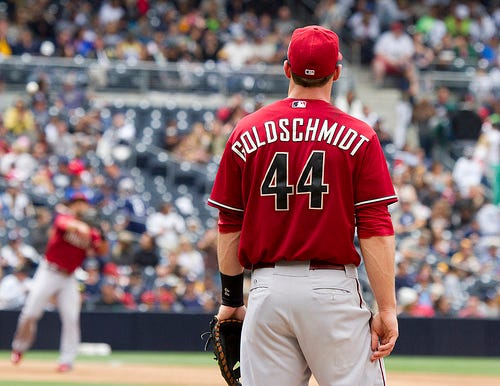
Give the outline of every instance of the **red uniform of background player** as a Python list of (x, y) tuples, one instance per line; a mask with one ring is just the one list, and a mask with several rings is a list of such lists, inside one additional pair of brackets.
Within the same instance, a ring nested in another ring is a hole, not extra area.
[(40, 264), (34, 277), (33, 285), (19, 317), (18, 323), (12, 344), (11, 362), (18, 364), (21, 360), (24, 352), (30, 348), (36, 336), (37, 322), (41, 317), (49, 300), (55, 296), (57, 306), (61, 319), (62, 325), (59, 364), (57, 370), (63, 372), (71, 370), (77, 353), (80, 340), (80, 333), (79, 316), (81, 304), (77, 281), (73, 273), (83, 262), (89, 249), (93, 249), (102, 254), (107, 246), (99, 231), (81, 220), (91, 208), (85, 197), (81, 195), (73, 195), (67, 206), (59, 206), (60, 213), (56, 216), (48, 242), (44, 259)]
[[(319, 25), (298, 29), (293, 33), (284, 67), (285, 74), (290, 80), (288, 98), (275, 102), (241, 119), (228, 140), (208, 203), (219, 209), (219, 266), (222, 284), (222, 305), (217, 316), (219, 320), (232, 317), (244, 319), (241, 343), (241, 366), (242, 384), (250, 386), (270, 383), (291, 386), (306, 386), (312, 373), (321, 385), (350, 385), (369, 386), (385, 384), (382, 358), (390, 354), (398, 337), (394, 283), (394, 232), (387, 206), (397, 200), (380, 144), (374, 131), (366, 124), (342, 112), (330, 104), (331, 90), (341, 71), (338, 36)], [(353, 242), (356, 230), (367, 272), (379, 309), (370, 326), (371, 315), (362, 298), (356, 268), (361, 261)], [(247, 310), (243, 304), (243, 267), (253, 270)]]

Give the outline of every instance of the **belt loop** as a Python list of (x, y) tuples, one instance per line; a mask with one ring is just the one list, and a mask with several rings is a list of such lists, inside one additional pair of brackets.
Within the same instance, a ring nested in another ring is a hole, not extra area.
[(358, 272), (356, 266), (353, 264), (347, 264), (349, 265), (345, 265), (345, 271), (346, 277), (351, 278), (357, 279), (358, 277)]

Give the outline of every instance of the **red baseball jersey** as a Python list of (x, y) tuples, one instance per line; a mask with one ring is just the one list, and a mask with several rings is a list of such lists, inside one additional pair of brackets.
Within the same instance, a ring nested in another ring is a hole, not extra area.
[(64, 214), (60, 214), (55, 219), (51, 235), (48, 241), (45, 257), (50, 262), (55, 264), (67, 272), (71, 273), (82, 264), (86, 257), (87, 248), (97, 248), (98, 244), (101, 240), (99, 232), (95, 229), (91, 228), (91, 241), (89, 242), (83, 239), (75, 232), (66, 231), (64, 225), (67, 220), (74, 217)]
[(332, 263), (360, 265), (360, 258), (353, 243), (355, 232), (355, 211), (357, 207), (382, 203), (391, 204), (397, 199), (380, 143), (373, 129), (363, 122), (344, 113), (327, 102), (318, 100), (303, 100), (287, 98), (269, 105), (241, 119), (228, 140), (208, 203), (220, 209), (243, 214), (239, 251), (240, 263), (247, 268), (260, 261), (271, 262), (282, 260), (324, 260)]

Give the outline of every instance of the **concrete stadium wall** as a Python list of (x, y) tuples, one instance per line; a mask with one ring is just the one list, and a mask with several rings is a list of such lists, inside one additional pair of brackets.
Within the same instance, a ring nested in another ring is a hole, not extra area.
[[(199, 336), (207, 330), (211, 315), (203, 314), (132, 313), (109, 313), (85, 312), (81, 314), (82, 342), (103, 343), (109, 344), (113, 350), (186, 351), (203, 351), (205, 341)], [(400, 318), (400, 335), (394, 354), (411, 355), (474, 356), (500, 356), (500, 320), (482, 319), (426, 319)], [(54, 312), (46, 312), (38, 325), (38, 335), (33, 349), (54, 350), (58, 348), (60, 325), (58, 314)], [(9, 350), (18, 315), (18, 311), (0, 311), (0, 349)]]

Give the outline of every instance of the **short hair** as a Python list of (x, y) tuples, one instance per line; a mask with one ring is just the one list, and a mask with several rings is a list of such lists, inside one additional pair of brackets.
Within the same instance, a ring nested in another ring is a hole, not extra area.
[(292, 72), (291, 75), (294, 82), (298, 85), (307, 88), (321, 87), (325, 85), (332, 78), (333, 74), (333, 73), (325, 77), (317, 79), (311, 79), (303, 77), (301, 77)]

